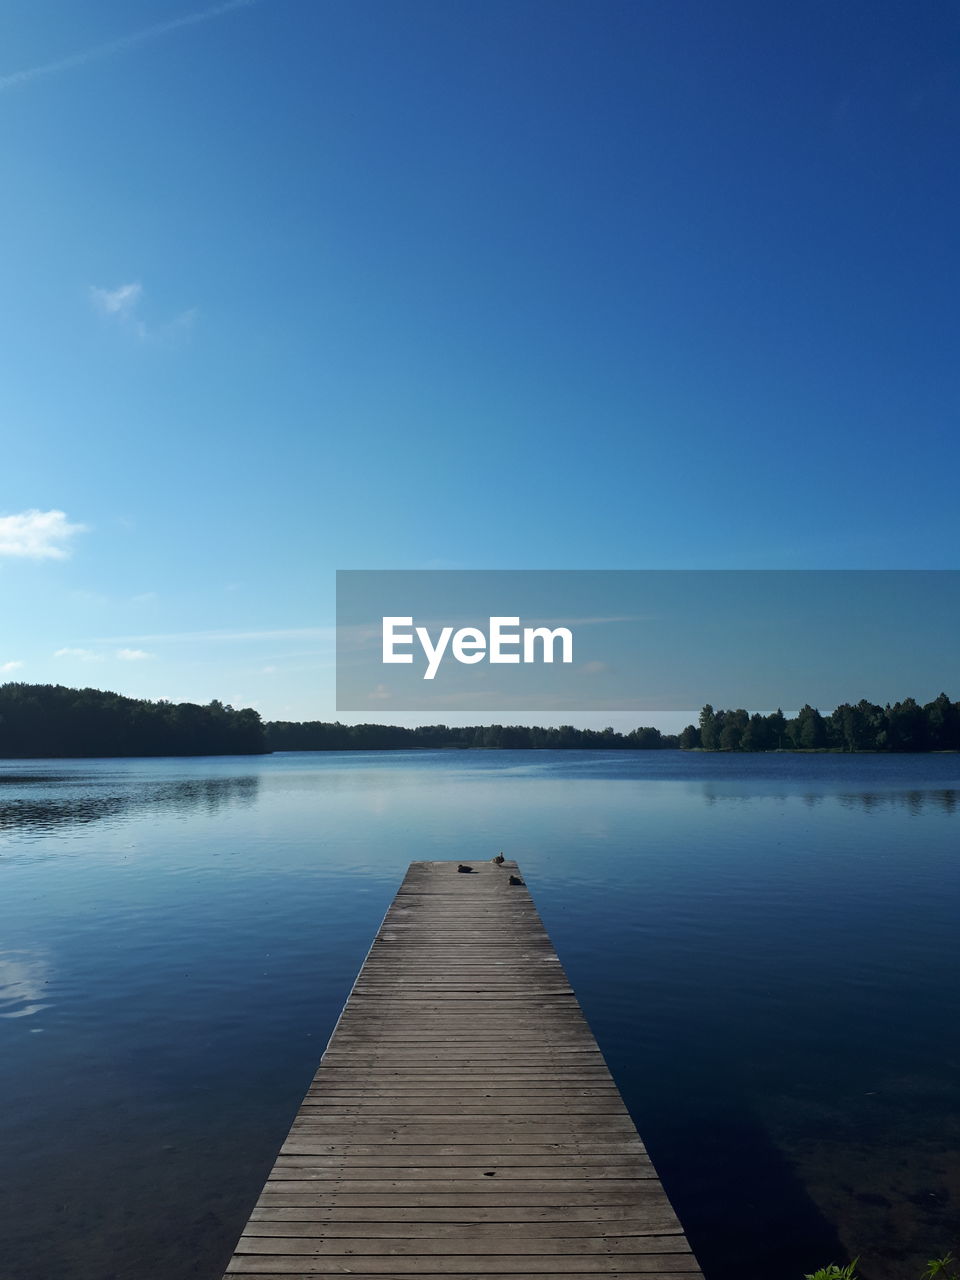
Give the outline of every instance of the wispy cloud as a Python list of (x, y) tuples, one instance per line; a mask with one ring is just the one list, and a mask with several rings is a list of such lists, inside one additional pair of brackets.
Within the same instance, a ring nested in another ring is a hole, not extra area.
[(178, 18), (155, 24), (132, 33), (67, 55), (49, 62), (22, 69), (0, 76), (0, 91), (18, 88), (36, 80), (70, 70), (120, 54), (178, 30), (207, 22), (237, 10), (252, 7), (259, 0), (223, 0), (223, 2)]
[(0, 673), (8, 673), (20, 669), (24, 664), (22, 660), (11, 660), (0, 664)]
[(149, 332), (144, 332), (143, 336), (151, 337), (164, 342), (174, 342), (186, 338), (194, 327), (199, 315), (199, 309), (194, 306), (181, 312), (171, 320), (164, 323)]
[(85, 525), (71, 524), (63, 511), (30, 509), (21, 513), (0, 517), (0, 556), (34, 559), (64, 559), (71, 554), (70, 540), (77, 534), (85, 531)]
[(200, 642), (280, 640), (297, 639), (317, 639), (333, 641), (336, 635), (335, 626), (264, 630), (217, 630), (118, 636), (97, 639), (96, 643), (109, 644), (145, 644), (171, 642)]
[(93, 591), (81, 588), (73, 588), (67, 593), (70, 601), (86, 606), (102, 606), (108, 604), (110, 599), (109, 596), (101, 592)]
[[(54, 652), (54, 657), (71, 659), (83, 662), (101, 662), (105, 660), (106, 654), (95, 650), (79, 647), (63, 647)], [(128, 662), (136, 662), (152, 659), (155, 655), (142, 649), (126, 648), (120, 648), (114, 653), (117, 660)]]
[(112, 290), (95, 287), (91, 287), (91, 295), (95, 305), (105, 314), (114, 315), (126, 318), (131, 316), (142, 295), (142, 286), (140, 282), (134, 282), (127, 284), (123, 284)]
[(197, 318), (198, 312), (196, 308), (187, 309), (170, 320), (157, 325), (148, 325), (141, 315), (139, 310), (144, 294), (142, 284), (137, 280), (112, 289), (95, 286), (90, 286), (91, 301), (98, 312), (124, 327), (141, 340), (173, 341), (186, 335), (192, 328)]

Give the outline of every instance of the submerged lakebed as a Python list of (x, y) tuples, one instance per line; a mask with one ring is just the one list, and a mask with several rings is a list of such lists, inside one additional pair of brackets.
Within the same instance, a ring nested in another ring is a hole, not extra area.
[(960, 1244), (960, 756), (717, 755), (674, 752), (499, 752), (284, 753), (270, 757), (0, 762), (0, 1178), (4, 1276), (43, 1280), (218, 1280), (303, 1094), (380, 920), (412, 859), (516, 858), (622, 1092), (709, 1280), (788, 1280), (844, 1254), (859, 1254), (867, 1280), (908, 1280), (928, 1257)]

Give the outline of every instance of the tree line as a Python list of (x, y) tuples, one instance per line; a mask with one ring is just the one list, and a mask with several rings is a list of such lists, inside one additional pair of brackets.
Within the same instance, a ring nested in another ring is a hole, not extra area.
[(208, 755), (223, 754), (254, 754), (268, 752), (265, 730), (258, 713), (250, 708), (237, 710), (216, 700), (204, 706), (191, 703), (151, 702), (91, 688), (73, 689), (61, 685), (0, 684), (0, 758), (26, 758)]
[(708, 703), (700, 713), (699, 726), (688, 725), (679, 736), (680, 748), (714, 751), (827, 750), (850, 752), (919, 752), (960, 750), (960, 702), (953, 702), (943, 693), (922, 707), (912, 698), (882, 707), (863, 699), (855, 705), (843, 703), (827, 716), (806, 703), (795, 718), (787, 719), (781, 709), (769, 715), (751, 714), (744, 710), (716, 710)]
[(555, 749), (657, 749), (678, 747), (679, 738), (645, 726), (623, 735), (610, 727), (600, 730), (497, 725), (462, 727), (439, 725), (412, 728), (375, 724), (347, 725), (325, 722), (262, 722), (258, 712), (249, 708), (239, 710), (215, 700), (206, 705), (141, 700), (91, 688), (74, 689), (58, 685), (34, 685), (11, 682), (0, 686), (0, 758), (33, 758), (220, 755), (313, 750), (388, 750), (422, 748)]
[(587, 749), (622, 750), (694, 749), (721, 751), (813, 750), (907, 752), (960, 750), (960, 705), (943, 693), (922, 707), (912, 698), (882, 707), (862, 699), (858, 704), (843, 703), (826, 717), (808, 703), (791, 719), (780, 710), (768, 715), (703, 707), (698, 726), (688, 725), (680, 735), (665, 734), (655, 727), (639, 727), (625, 734), (608, 727), (602, 730), (518, 725), (448, 726), (442, 724), (410, 728), (378, 724), (345, 725), (338, 722), (264, 722), (253, 708), (237, 709), (213, 699), (208, 705), (141, 700), (97, 689), (11, 683), (0, 685), (0, 758), (257, 754), (276, 751), (439, 749)]
[(553, 727), (506, 725), (454, 727), (441, 724), (411, 728), (376, 724), (345, 725), (340, 723), (279, 721), (266, 723), (267, 739), (271, 749), (275, 751), (437, 749), (580, 749), (647, 750), (679, 747), (679, 738), (652, 727), (640, 727), (622, 735), (610, 726), (601, 730), (579, 729), (570, 726)]

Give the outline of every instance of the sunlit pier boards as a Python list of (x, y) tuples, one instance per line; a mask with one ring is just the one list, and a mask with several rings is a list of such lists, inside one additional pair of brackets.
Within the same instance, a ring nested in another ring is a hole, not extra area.
[(514, 862), (488, 862), (461, 871), (457, 862), (412, 863), (364, 963), (315, 1076), (225, 1273), (289, 1280), (291, 1276), (452, 1277), (467, 1280), (504, 1276), (615, 1277), (700, 1276), (700, 1271)]

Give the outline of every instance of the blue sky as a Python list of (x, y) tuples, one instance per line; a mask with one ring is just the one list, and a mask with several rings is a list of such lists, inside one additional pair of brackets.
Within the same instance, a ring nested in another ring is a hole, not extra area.
[(334, 571), (338, 568), (956, 568), (959, 10), (950, 3), (693, 3), (686, 0), (343, 3), (271, 0), (192, 6), (184, 0), (9, 0), (1, 22), (0, 119), (5, 194), (0, 206), (0, 678), (96, 685), (140, 696), (255, 704), (267, 717), (333, 717)]

